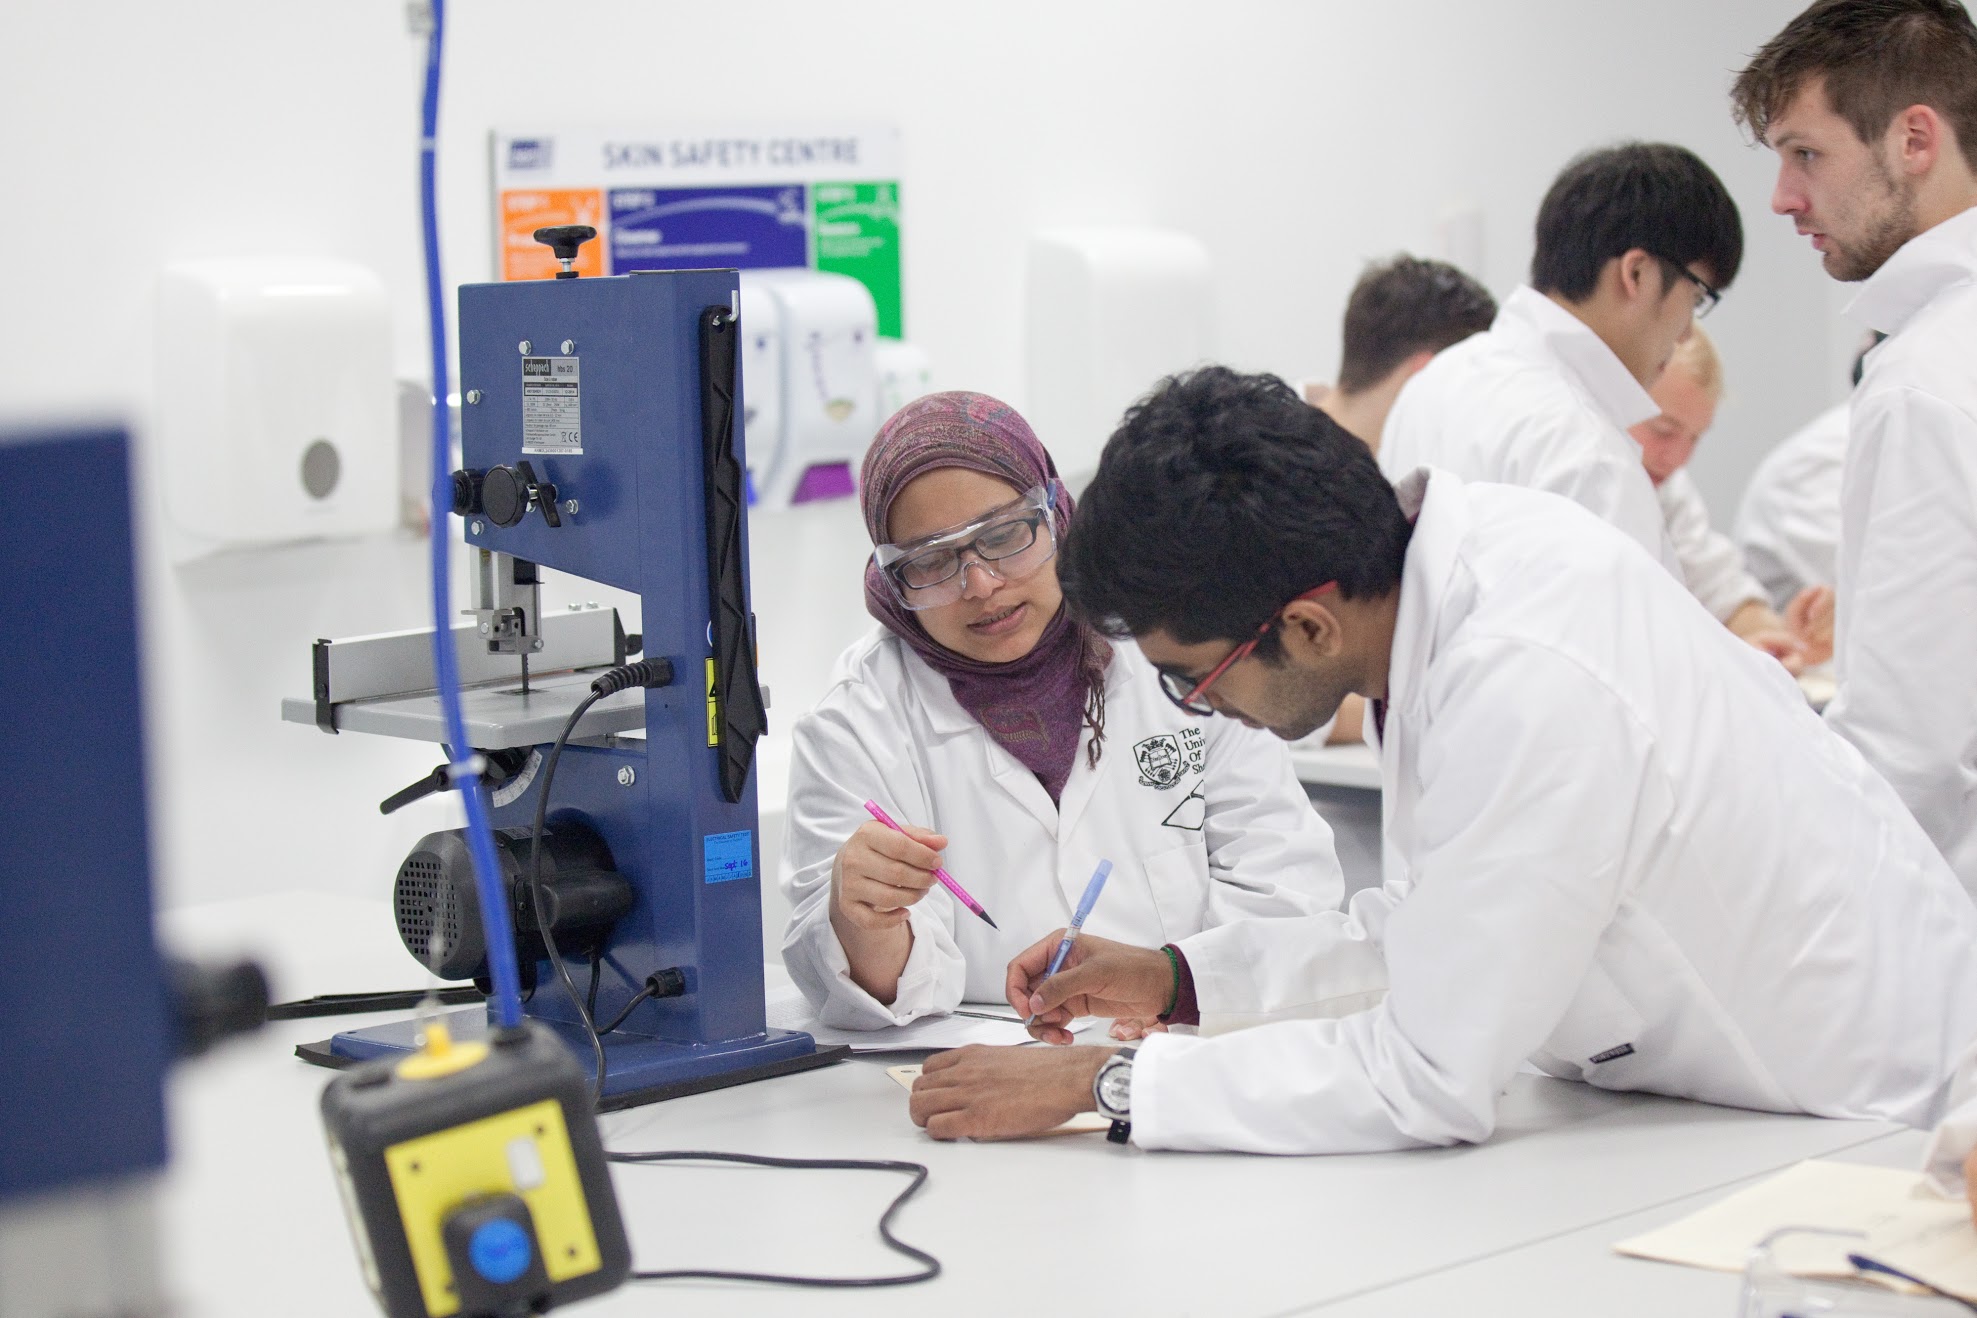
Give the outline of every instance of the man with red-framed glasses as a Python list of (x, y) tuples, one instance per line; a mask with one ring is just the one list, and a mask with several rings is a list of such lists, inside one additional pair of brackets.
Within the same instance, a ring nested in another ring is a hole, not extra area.
[[(1073, 1015), (1158, 1015), (1214, 1036), (1156, 1035), (1136, 1049), (965, 1049), (931, 1058), (912, 1095), (913, 1118), (939, 1138), (1032, 1134), (1094, 1107), (1148, 1148), (1310, 1153), (1393, 1149), (1488, 1139), (1507, 1083), (1526, 1061), (1557, 1077), (1766, 1110), (1929, 1123), (1941, 1113), (1957, 1053), (1977, 1032), (1977, 909), (1887, 783), (1812, 714), (1783, 669), (1724, 630), (1642, 546), (1566, 498), (1422, 469), (1390, 487), (1363, 446), (1275, 379), (1210, 368), (1168, 381), (1130, 412), (1108, 446), (1063, 554), (1066, 597), (1100, 628), (1134, 636), (1176, 703), (1296, 737), (1324, 723), (1348, 692), (1371, 700), (1381, 751), (1388, 873), (1340, 913), (1229, 925), (1153, 949), (1083, 937), (1060, 975), (1044, 977), (1055, 935), (1010, 963), (1009, 998), (1047, 1042), (1067, 1043)], [(1384, 961), (1386, 997), (1367, 1006), (1367, 959)]]

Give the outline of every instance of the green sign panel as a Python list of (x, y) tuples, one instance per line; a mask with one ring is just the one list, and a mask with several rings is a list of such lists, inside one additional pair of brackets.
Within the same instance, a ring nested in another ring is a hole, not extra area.
[(815, 269), (854, 276), (870, 290), (877, 307), (878, 333), (887, 338), (903, 338), (899, 221), (899, 184), (895, 181), (865, 183), (814, 183), (811, 187)]

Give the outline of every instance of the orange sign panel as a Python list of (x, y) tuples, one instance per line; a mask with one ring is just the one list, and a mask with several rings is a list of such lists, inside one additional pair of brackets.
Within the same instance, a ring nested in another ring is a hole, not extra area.
[[(501, 192), (500, 231), (502, 279), (511, 280), (552, 278), (561, 268), (548, 247), (534, 241), (533, 232), (542, 227), (583, 224), (603, 231), (604, 195), (599, 189), (520, 189)], [(583, 277), (600, 277), (605, 274), (602, 236), (581, 247), (574, 268)]]

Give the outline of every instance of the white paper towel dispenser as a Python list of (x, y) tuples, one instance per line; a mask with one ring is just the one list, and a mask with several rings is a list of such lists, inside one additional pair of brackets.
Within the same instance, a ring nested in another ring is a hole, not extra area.
[(1204, 246), (1190, 235), (1164, 230), (1122, 228), (1043, 231), (1029, 242), (1026, 300), (1027, 419), (1055, 458), (1061, 475), (1076, 487), (1096, 468), (1101, 450), (1126, 409), (1164, 376), (1202, 363), (1212, 355), (1212, 295), (1210, 263)]
[(221, 549), (388, 531), (398, 522), (399, 473), (397, 395), (392, 366), (390, 306), (378, 276), (362, 266), (330, 261), (211, 260), (172, 265), (160, 277), (154, 459), (170, 527), (172, 557), (183, 560)]

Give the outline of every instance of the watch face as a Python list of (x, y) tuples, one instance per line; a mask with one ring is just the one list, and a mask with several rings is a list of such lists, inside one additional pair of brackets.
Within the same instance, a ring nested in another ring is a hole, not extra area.
[(1123, 1114), (1129, 1111), (1132, 1069), (1130, 1062), (1108, 1062), (1098, 1077), (1098, 1100), (1108, 1114)]

